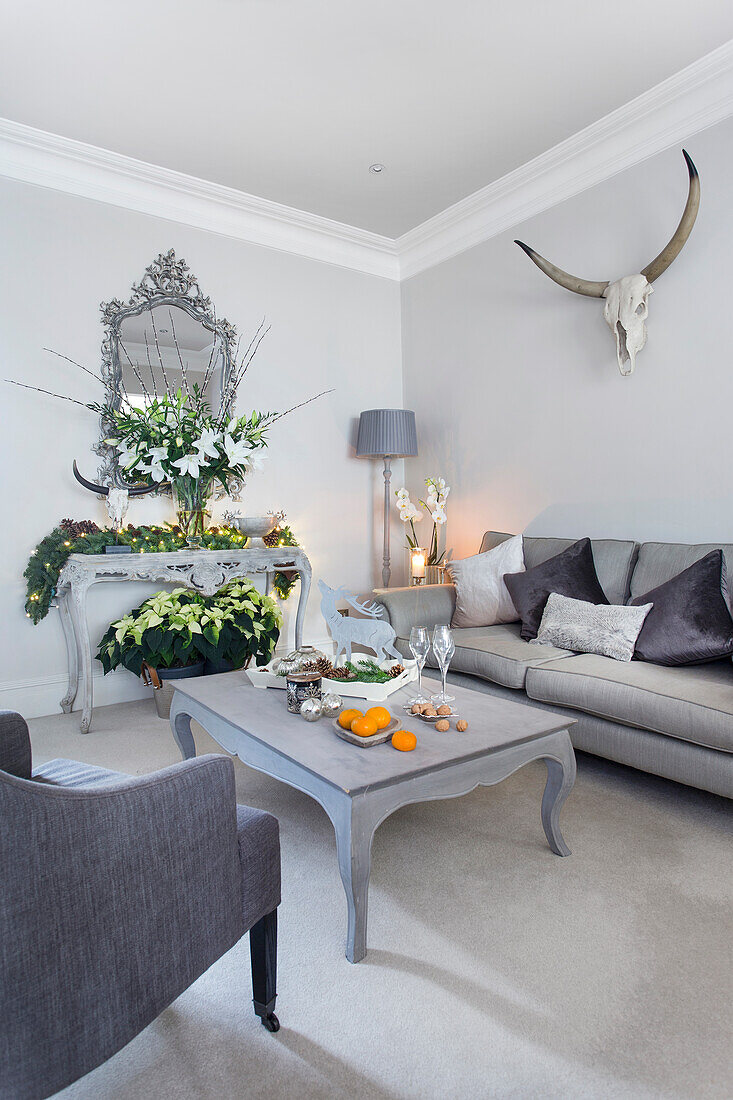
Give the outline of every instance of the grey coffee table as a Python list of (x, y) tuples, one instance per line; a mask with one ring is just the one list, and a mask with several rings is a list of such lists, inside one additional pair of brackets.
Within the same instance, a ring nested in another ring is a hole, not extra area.
[[(248, 765), (310, 795), (323, 806), (335, 828), (339, 866), (348, 904), (347, 959), (355, 964), (365, 956), (367, 939), (367, 903), (373, 833), (384, 819), (405, 804), (464, 795), (479, 785), (496, 784), (530, 761), (544, 759), (548, 775), (541, 805), (542, 824), (552, 852), (563, 857), (570, 854), (559, 829), (559, 812), (574, 783), (576, 764), (568, 729), (574, 720), (451, 684), (459, 713), (470, 724), (467, 732), (441, 732), (402, 711), (402, 704), (415, 692), (413, 683), (386, 701), (394, 715), (404, 719), (400, 724), (418, 735), (417, 749), (407, 753), (399, 752), (388, 743), (364, 749), (338, 739), (328, 718), (311, 724), (287, 711), (285, 690), (253, 688), (245, 673), (228, 673), (177, 682), (170, 715), (171, 729), (185, 759), (197, 755), (190, 724), (194, 718), (222, 747)], [(362, 708), (372, 704), (350, 699), (346, 703)]]

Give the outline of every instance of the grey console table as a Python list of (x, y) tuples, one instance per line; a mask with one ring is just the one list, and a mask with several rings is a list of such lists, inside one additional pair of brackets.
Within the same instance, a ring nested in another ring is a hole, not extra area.
[[(348, 915), (346, 957), (353, 964), (365, 957), (367, 941), (367, 904), (372, 838), (380, 822), (405, 804), (464, 795), (480, 785), (496, 784), (530, 761), (542, 759), (547, 766), (547, 780), (541, 804), (541, 821), (551, 850), (558, 856), (570, 855), (559, 828), (559, 812), (574, 783), (576, 764), (568, 729), (576, 720), (452, 685), (458, 711), (469, 723), (468, 731), (441, 733), (401, 709), (415, 687), (411, 685), (390, 697), (386, 703), (404, 727), (415, 731), (419, 742), (413, 752), (401, 753), (387, 743), (367, 748), (352, 745), (337, 737), (329, 719), (307, 725), (300, 716), (287, 712), (284, 690), (254, 688), (244, 672), (231, 673), (177, 681), (170, 716), (172, 730), (184, 759), (197, 755), (190, 720), (195, 719), (222, 747), (248, 765), (312, 796), (327, 812), (335, 829), (339, 868), (346, 895)], [(477, 851), (476, 858), (490, 859), (490, 853)]]
[(101, 582), (128, 581), (152, 581), (179, 585), (211, 595), (232, 578), (265, 573), (266, 592), (270, 593), (275, 572), (296, 571), (301, 581), (295, 628), (295, 645), (301, 646), (304, 621), (312, 574), (310, 562), (302, 550), (294, 547), (255, 547), (232, 550), (212, 550), (96, 555), (71, 554), (61, 572), (54, 601), (60, 614), (68, 655), (68, 688), (60, 704), (65, 713), (71, 712), (81, 682), (83, 698), (80, 732), (87, 733), (91, 726), (93, 707), (92, 653), (87, 618), (87, 595), (90, 587)]

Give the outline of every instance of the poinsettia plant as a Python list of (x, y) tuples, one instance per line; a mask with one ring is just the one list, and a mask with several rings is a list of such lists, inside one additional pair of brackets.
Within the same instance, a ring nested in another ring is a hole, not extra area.
[(272, 656), (282, 625), (282, 614), (275, 600), (261, 593), (245, 578), (226, 585), (210, 598), (184, 588), (153, 594), (138, 607), (111, 624), (99, 643), (97, 657), (106, 674), (121, 665), (136, 675), (141, 675), (143, 661), (155, 669), (186, 667), (206, 659), (230, 662), (234, 668), (243, 668), (254, 658), (258, 666), (266, 664)]
[[(447, 522), (445, 504), (451, 488), (446, 485), (445, 479), (441, 477), (436, 478), (428, 477), (424, 483), (427, 490), (426, 497), (417, 502), (430, 514), (433, 521), (433, 528), (425, 561), (428, 566), (440, 565), (446, 551), (438, 552), (438, 529)], [(420, 544), (414, 524), (422, 520), (423, 514), (411, 500), (408, 490), (403, 487), (395, 491), (396, 505), (406, 529), (406, 539), (408, 548), (414, 550), (419, 548)]]

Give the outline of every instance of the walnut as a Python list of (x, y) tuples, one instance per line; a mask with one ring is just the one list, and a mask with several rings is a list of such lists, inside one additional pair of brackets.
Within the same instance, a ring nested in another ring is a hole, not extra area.
[(451, 708), (448, 704), (443, 704), (436, 710), (439, 715), (447, 716), (451, 714)]
[(423, 705), (418, 703), (414, 703), (411, 707), (411, 714), (421, 714), (423, 710)]
[(457, 721), (456, 726), (456, 730), (459, 732), (463, 732), (468, 729), (468, 725), (467, 721), (461, 719)]
[(435, 725), (435, 729), (441, 732), (449, 731), (450, 726), (448, 720), (442, 717)]
[(427, 717), (433, 717), (437, 716), (437, 710), (431, 705), (423, 708), (422, 713)]

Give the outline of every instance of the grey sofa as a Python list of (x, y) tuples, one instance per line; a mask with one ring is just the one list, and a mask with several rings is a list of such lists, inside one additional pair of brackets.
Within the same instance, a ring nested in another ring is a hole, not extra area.
[(272, 815), (236, 804), (233, 763), (223, 756), (203, 756), (142, 777), (132, 777), (67, 760), (54, 760), (32, 773), (29, 729), (19, 714), (0, 711), (0, 1097), (4, 1100), (48, 1097), (102, 1063), (134, 1037), (249, 930), (255, 1010), (269, 1031), (276, 1031), (275, 998), (277, 907), (280, 901), (280, 855), (278, 822)]
[[(589, 654), (574, 654), (547, 646), (531, 645), (520, 637), (519, 622), (505, 625), (454, 630), (456, 650), (450, 669), (482, 678), (489, 692), (569, 714), (578, 720), (570, 731), (576, 748), (733, 799), (733, 663), (729, 660), (694, 667), (670, 668), (637, 661), (625, 663)], [(610, 603), (624, 603), (666, 581), (715, 548), (715, 544), (675, 544), (613, 540), (591, 541), (598, 576)], [(398, 649), (410, 657), (408, 641), (412, 625), (450, 624), (455, 606), (455, 587), (448, 584), (397, 589), (377, 589), (375, 594), (397, 634)], [(524, 537), (525, 562), (528, 569), (565, 549), (574, 539)], [(488, 531), (483, 538), (479, 552), (488, 551), (510, 535)], [(733, 545), (722, 545), (729, 572), (733, 576)]]

